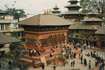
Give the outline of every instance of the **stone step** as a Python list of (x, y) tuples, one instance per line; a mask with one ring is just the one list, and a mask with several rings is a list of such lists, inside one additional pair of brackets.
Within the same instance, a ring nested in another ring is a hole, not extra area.
[(31, 46), (27, 47), (27, 49), (31, 49), (42, 50), (42, 49), (45, 50), (50, 50), (51, 48), (55, 48), (53, 46), (45, 47), (42, 48), (38, 47), (29, 47)]
[[(39, 56), (35, 57), (37, 56), (33, 56), (31, 57), (28, 55), (24, 55), (23, 57), (30, 60), (35, 60), (40, 61), (41, 59), (41, 57), (45, 57), (47, 59), (51, 58), (50, 57), (50, 55), (48, 53), (47, 55)], [(54, 52), (56, 53), (52, 53), (52, 57), (58, 56), (60, 53), (61, 52)]]
[[(40, 56), (45, 55), (51, 53), (49, 52), (53, 53), (53, 51), (49, 50), (48, 50), (44, 52), (40, 52)], [(54, 49), (55, 52), (59, 52), (62, 51), (62, 48), (58, 48)], [(34, 55), (36, 56), (39, 56), (39, 54)], [(28, 50), (27, 53), (28, 54), (29, 54)], [(31, 54), (33, 55), (35, 54)]]
[(36, 66), (37, 68), (41, 66), (41, 62), (39, 61), (34, 62), (36, 63), (31, 62), (33, 61), (25, 58), (21, 58), (17, 60), (20, 61), (18, 62), (29, 64), (31, 66)]
[[(45, 57), (47, 63), (48, 58), (51, 62), (52, 63), (55, 56), (57, 58), (58, 57), (60, 53), (58, 52), (54, 52), (56, 53), (52, 53), (52, 57), (49, 56), (51, 55), (47, 55), (36, 57), (32, 56), (34, 57), (26, 57), (28, 58), (24, 57), (19, 59), (19, 62), (21, 62), (29, 64), (31, 66), (35, 66), (40, 67), (41, 63), (41, 57)], [(35, 59), (33, 60), (37, 59), (36, 62), (38, 63), (34, 64), (36, 63), (32, 63), (33, 59)], [(26, 56), (28, 56), (27, 54)]]

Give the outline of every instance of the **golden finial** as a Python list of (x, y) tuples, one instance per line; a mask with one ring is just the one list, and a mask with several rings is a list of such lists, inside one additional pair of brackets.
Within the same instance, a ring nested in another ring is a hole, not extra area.
[(95, 11), (96, 10), (92, 9), (92, 13), (95, 13)]
[(58, 8), (57, 4), (56, 3), (55, 8)]
[(44, 15), (51, 15), (51, 9), (46, 9), (48, 10), (44, 10)]

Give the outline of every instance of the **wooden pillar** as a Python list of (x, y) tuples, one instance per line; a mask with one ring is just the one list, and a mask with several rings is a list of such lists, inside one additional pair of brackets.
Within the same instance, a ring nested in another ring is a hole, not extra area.
[(90, 49), (90, 41), (88, 41), (88, 46)]
[(100, 48), (101, 47), (101, 43), (98, 39), (97, 43), (97, 47)]

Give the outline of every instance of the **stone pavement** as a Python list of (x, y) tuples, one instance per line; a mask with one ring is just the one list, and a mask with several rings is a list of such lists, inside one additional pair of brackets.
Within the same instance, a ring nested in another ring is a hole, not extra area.
[[(99, 56), (104, 58), (105, 60), (105, 52), (100, 51), (96, 51), (96, 54), (100, 55)], [(87, 49), (82, 52), (86, 54), (88, 53), (91, 53), (91, 50), (93, 52), (95, 50)]]

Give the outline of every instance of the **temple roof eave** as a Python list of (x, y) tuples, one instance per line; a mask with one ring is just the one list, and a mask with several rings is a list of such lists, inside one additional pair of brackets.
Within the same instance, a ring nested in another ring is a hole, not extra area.
[(101, 34), (105, 35), (105, 31), (103, 30), (105, 30), (105, 26), (101, 26), (103, 27), (99, 27), (97, 31), (96, 30), (95, 34)]
[(86, 25), (81, 22), (80, 23), (74, 24), (68, 27), (70, 28), (67, 29), (78, 30), (96, 30), (100, 27), (97, 25)]
[(59, 17), (55, 15), (38, 15), (31, 17), (22, 21), (18, 22), (18, 24), (26, 26), (24, 25), (28, 26), (30, 25), (33, 26), (64, 26), (68, 25), (66, 26), (73, 24), (73, 23), (63, 18)]
[(78, 8), (81, 8), (81, 6), (77, 5), (68, 5), (64, 7), (67, 8), (76, 8), (74, 7)]
[(83, 13), (76, 11), (67, 11), (61, 14), (62, 15), (75, 15), (73, 14), (78, 15), (85, 15)]
[(98, 18), (94, 18), (96, 17), (92, 18), (87, 18), (81, 21), (84, 22), (103, 22), (103, 20)]
[(15, 42), (20, 42), (22, 40), (19, 40), (13, 37), (6, 35), (5, 35), (1, 33), (0, 34), (0, 38), (3, 38), (0, 40), (0, 44), (7, 44)]
[(51, 12), (53, 13), (61, 13), (61, 11), (55, 10), (53, 11)]

